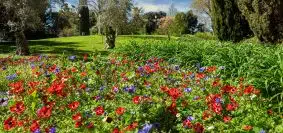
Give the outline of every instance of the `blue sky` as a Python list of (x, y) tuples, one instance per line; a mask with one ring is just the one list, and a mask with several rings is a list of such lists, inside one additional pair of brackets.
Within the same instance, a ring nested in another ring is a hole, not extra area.
[[(163, 11), (167, 12), (170, 5), (170, 1), (172, 1), (179, 12), (180, 11), (188, 11), (190, 7), (191, 1), (193, 0), (134, 0), (134, 4), (139, 7), (142, 7), (144, 10), (144, 12), (155, 11)], [(76, 5), (78, 2), (78, 0), (66, 0), (72, 4)]]

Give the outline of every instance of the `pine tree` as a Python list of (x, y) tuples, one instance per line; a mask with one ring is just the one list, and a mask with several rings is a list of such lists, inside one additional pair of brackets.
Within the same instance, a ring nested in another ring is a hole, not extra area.
[(80, 35), (89, 35), (90, 33), (89, 29), (90, 27), (89, 12), (89, 10), (87, 4), (87, 0), (80, 0), (80, 7), (79, 11), (80, 21)]
[(220, 40), (225, 41), (229, 41), (238, 42), (245, 38), (250, 36), (252, 33), (250, 29), (249, 25), (247, 21), (241, 13), (237, 5), (236, 0), (212, 0), (211, 6), (212, 10), (212, 15), (213, 27), (215, 34), (218, 38)]
[(281, 0), (238, 0), (238, 4), (239, 8), (248, 21), (250, 25), (250, 26), (254, 33), (258, 38), (261, 42), (269, 42), (274, 43), (279, 42), (283, 40), (283, 1)]

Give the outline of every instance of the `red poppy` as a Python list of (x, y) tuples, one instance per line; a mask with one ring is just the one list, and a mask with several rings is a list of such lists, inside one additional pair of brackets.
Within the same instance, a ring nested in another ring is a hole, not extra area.
[(132, 124), (128, 125), (129, 126), (125, 129), (128, 131), (130, 131), (138, 127), (138, 122), (133, 122)]
[(204, 129), (205, 130), (203, 125), (199, 123), (197, 123), (193, 126), (194, 132), (199, 133), (204, 133)]
[(169, 112), (174, 115), (176, 115), (178, 112), (176, 102), (172, 102), (172, 103), (168, 108)]
[(170, 89), (169, 88), (165, 86), (162, 86), (160, 87), (161, 91), (166, 92)]
[(171, 96), (172, 99), (175, 100), (179, 98), (181, 95), (182, 97), (182, 92), (177, 88), (172, 88), (167, 92), (169, 96)]
[(72, 73), (73, 72), (77, 72), (78, 71), (77, 68), (73, 67), (74, 68), (71, 68)]
[(47, 91), (48, 92), (51, 94), (57, 94), (59, 96), (63, 96), (64, 94), (63, 95), (63, 90), (65, 86), (65, 84), (61, 82), (56, 81), (58, 82), (54, 81), (51, 86), (51, 87), (48, 88)]
[(266, 112), (270, 115), (274, 114), (273, 113), (272, 109), (270, 109)]
[(217, 80), (216, 78), (212, 84), (213, 87), (216, 87), (220, 85), (220, 79), (217, 78)]
[(81, 83), (80, 88), (84, 90), (84, 88), (85, 90), (87, 86), (86, 85), (86, 84), (82, 84)]
[(187, 119), (183, 121), (183, 127), (188, 128), (192, 128), (192, 124), (190, 120)]
[(218, 68), (216, 66), (212, 66), (207, 68), (207, 72), (213, 72)]
[(8, 131), (16, 127), (17, 126), (17, 122), (15, 118), (11, 117), (10, 117), (4, 121), (4, 130)]
[(224, 116), (223, 119), (224, 123), (227, 123), (231, 121), (232, 119), (232, 117), (228, 116)]
[(74, 121), (81, 121), (82, 119), (82, 117), (80, 113), (77, 113), (73, 115), (72, 118)]
[(24, 92), (23, 82), (21, 81), (17, 81), (19, 82), (11, 83), (9, 85), (11, 88), (10, 92), (13, 94), (19, 94)]
[(83, 77), (87, 76), (87, 73), (86, 72), (82, 72), (81, 75), (81, 77)]
[(203, 73), (197, 73), (196, 76), (198, 79), (203, 79), (206, 75)]
[(88, 54), (84, 54), (83, 60), (86, 61), (87, 61), (88, 57)]
[(19, 120), (18, 122), (17, 120), (17, 125), (20, 127), (24, 125), (24, 121), (23, 120)]
[(244, 89), (244, 94), (248, 95), (249, 94), (253, 93), (254, 89), (254, 87), (253, 86), (249, 86)]
[(104, 108), (102, 106), (98, 106), (95, 110), (97, 116), (98, 115), (99, 116), (103, 114), (104, 112)]
[(71, 103), (67, 106), (73, 111), (75, 110), (79, 107), (80, 103), (81, 102), (76, 101), (75, 101)]
[(120, 133), (120, 132), (118, 128), (114, 128), (112, 131), (112, 133)]
[(31, 123), (30, 130), (31, 132), (35, 132), (36, 130), (40, 128), (39, 121), (35, 120), (33, 120), (32, 125)]
[(118, 107), (116, 110), (116, 114), (119, 115), (123, 115), (126, 110), (126, 109), (122, 107)]
[(223, 93), (228, 93), (233, 94), (237, 92), (237, 88), (233, 86), (227, 85), (221, 88), (221, 89)]
[(52, 107), (48, 106), (44, 106), (37, 112), (37, 116), (40, 118), (49, 118), (51, 115), (52, 111)]
[(25, 110), (25, 106), (23, 102), (21, 101), (19, 102), (18, 102), (14, 105), (10, 107), (10, 111), (13, 113), (15, 113), (19, 115), (23, 113)]
[(134, 104), (139, 104), (140, 102), (140, 98), (141, 100), (140, 96), (135, 96), (132, 100)]
[(94, 124), (92, 122), (88, 124), (87, 127), (89, 129), (94, 128)]
[(205, 120), (206, 120), (212, 116), (209, 112), (209, 110), (208, 112), (207, 110), (203, 112), (202, 119)]
[(221, 104), (219, 103), (213, 103), (211, 106), (213, 112), (215, 112), (217, 114), (221, 114), (221, 113), (223, 109)]
[(82, 122), (81, 121), (77, 121), (75, 124), (75, 128), (79, 128), (82, 124)]
[(253, 127), (249, 125), (245, 125), (244, 127), (243, 125), (243, 129), (247, 131), (249, 131), (253, 129)]

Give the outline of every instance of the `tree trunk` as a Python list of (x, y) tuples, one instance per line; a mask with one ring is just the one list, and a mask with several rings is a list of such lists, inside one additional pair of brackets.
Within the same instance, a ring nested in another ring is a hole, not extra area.
[(19, 55), (28, 55), (30, 54), (28, 45), (28, 41), (26, 39), (25, 35), (23, 31), (19, 31), (15, 33), (16, 43), (16, 54)]
[(100, 15), (98, 15), (98, 26), (97, 24), (98, 30), (98, 34), (101, 35), (101, 22)]
[(106, 30), (105, 35), (106, 33), (106, 38), (105, 45), (107, 49), (113, 49), (115, 46), (116, 34), (115, 30), (112, 30), (114, 29), (110, 26), (107, 26), (105, 32)]

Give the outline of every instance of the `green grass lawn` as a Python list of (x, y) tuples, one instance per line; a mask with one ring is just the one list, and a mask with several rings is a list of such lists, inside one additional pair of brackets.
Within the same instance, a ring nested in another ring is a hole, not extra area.
[[(99, 36), (95, 35), (97, 36), (80, 36), (70, 37), (54, 38), (38, 40), (33, 40), (29, 41), (30, 49), (31, 53), (34, 54), (79, 54), (88, 53), (92, 52), (97, 51), (101, 52), (102, 54), (106, 54), (108, 53), (106, 49), (104, 49), (104, 40), (103, 36)], [(142, 36), (134, 35), (132, 36), (119, 36), (116, 41), (116, 47), (118, 47), (126, 43), (134, 40), (135, 41), (142, 41), (146, 40), (150, 41), (157, 40), (166, 40), (168, 36), (150, 36), (144, 35)], [(0, 57), (1, 57), (13, 54), (15, 50), (15, 44), (13, 43), (4, 43), (0, 44)], [(177, 37), (173, 37), (174, 40)]]

